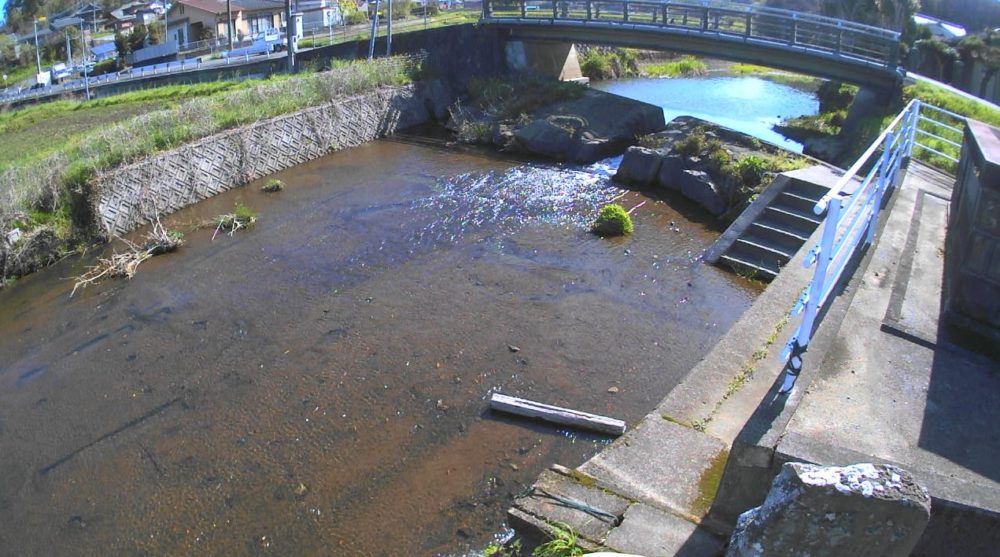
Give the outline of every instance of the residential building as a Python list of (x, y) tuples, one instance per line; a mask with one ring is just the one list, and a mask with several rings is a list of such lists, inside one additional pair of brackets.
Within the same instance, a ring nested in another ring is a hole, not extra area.
[[(176, 0), (168, 14), (169, 35), (183, 45), (208, 38), (226, 39), (228, 31), (225, 0)], [(282, 28), (284, 24), (284, 2), (280, 0), (230, 0), (234, 39), (241, 39), (272, 28)]]

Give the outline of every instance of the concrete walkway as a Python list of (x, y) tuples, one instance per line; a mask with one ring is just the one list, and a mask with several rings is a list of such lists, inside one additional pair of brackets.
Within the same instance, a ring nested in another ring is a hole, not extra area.
[(719, 556), (738, 514), (761, 503), (779, 466), (789, 460), (841, 465), (862, 462), (891, 462), (908, 469), (929, 488), (934, 499), (931, 524), (914, 555), (999, 555), (1000, 549), (1000, 366), (988, 347), (952, 333), (939, 321), (944, 240), (952, 178), (914, 162), (885, 213), (879, 239), (862, 260), (853, 278), (833, 303), (812, 342), (796, 389), (788, 396), (776, 395), (782, 367), (776, 356), (793, 327), (780, 325), (810, 276), (798, 255), (685, 380), (633, 430), (575, 471), (557, 467), (540, 480), (541, 490), (519, 500), (509, 514), (519, 531), (540, 533), (556, 522), (572, 527), (587, 545), (649, 556)]

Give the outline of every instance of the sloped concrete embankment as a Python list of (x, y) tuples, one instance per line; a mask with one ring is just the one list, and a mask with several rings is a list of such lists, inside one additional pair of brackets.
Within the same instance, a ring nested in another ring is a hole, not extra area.
[(355, 146), (444, 116), (451, 98), (446, 87), (435, 82), (402, 87), (385, 88), (260, 122), (203, 139), (108, 172), (98, 177), (90, 201), (93, 222), (99, 234), (105, 236), (126, 233), (163, 215), (262, 177), (335, 151)]

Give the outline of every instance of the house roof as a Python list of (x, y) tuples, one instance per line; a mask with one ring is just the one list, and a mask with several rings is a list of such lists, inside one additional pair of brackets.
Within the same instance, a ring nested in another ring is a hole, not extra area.
[(116, 51), (116, 47), (114, 42), (109, 42), (107, 43), (98, 44), (91, 48), (90, 50), (94, 55), (99, 56), (103, 54), (107, 54)]
[[(231, 0), (231, 6), (232, 10), (255, 11), (272, 9), (277, 10), (283, 9), (284, 4), (282, 0)], [(222, 14), (226, 12), (226, 5), (225, 0), (178, 0), (175, 5), (181, 4), (192, 7), (215, 14)]]

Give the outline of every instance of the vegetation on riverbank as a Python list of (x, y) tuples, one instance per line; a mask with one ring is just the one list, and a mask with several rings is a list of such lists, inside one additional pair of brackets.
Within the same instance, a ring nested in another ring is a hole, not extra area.
[(592, 232), (602, 237), (620, 236), (630, 234), (634, 231), (634, 226), (631, 218), (628, 212), (621, 206), (617, 204), (609, 204), (602, 207), (597, 218), (591, 228)]
[(692, 56), (684, 56), (679, 59), (667, 62), (655, 63), (642, 66), (642, 70), (647, 74), (654, 77), (687, 77), (704, 75), (707, 70), (707, 65), (702, 61)]
[(457, 134), (458, 141), (473, 144), (490, 144), (501, 127), (529, 119), (528, 115), (545, 104), (579, 98), (587, 88), (579, 83), (541, 79), (523, 76), (516, 78), (486, 78), (474, 77), (470, 79), (467, 86), (469, 97), (467, 104), (453, 106), (451, 115)]
[(581, 73), (592, 80), (601, 80), (639, 76), (638, 50), (625, 48), (578, 45), (578, 49)]
[(823, 79), (817, 77), (780, 70), (768, 67), (751, 64), (736, 63), (728, 66), (727, 71), (738, 76), (754, 76), (778, 83), (801, 89), (814, 90), (824, 83)]
[[(86, 103), (61, 101), (4, 114), (0, 124), (10, 135), (20, 130), (19, 142), (35, 145), (0, 172), (0, 277), (9, 275), (8, 255), (16, 246), (7, 246), (6, 236), (15, 228), (26, 234), (44, 226), (55, 232), (63, 251), (73, 243), (86, 239), (86, 229), (91, 223), (79, 222), (89, 205), (90, 182), (98, 174), (158, 152), (229, 129), (385, 86), (407, 84), (418, 69), (417, 61), (406, 56), (365, 62), (342, 63), (327, 72), (232, 84), (208, 84), (137, 92)], [(113, 107), (149, 110), (151, 103), (172, 92), (188, 96), (185, 102), (171, 101), (173, 107), (130, 116), (127, 109), (117, 123), (108, 126), (101, 118), (77, 118), (86, 122), (73, 136), (39, 135), (38, 130), (52, 131), (42, 123), (62, 120), (68, 113), (80, 117)]]

